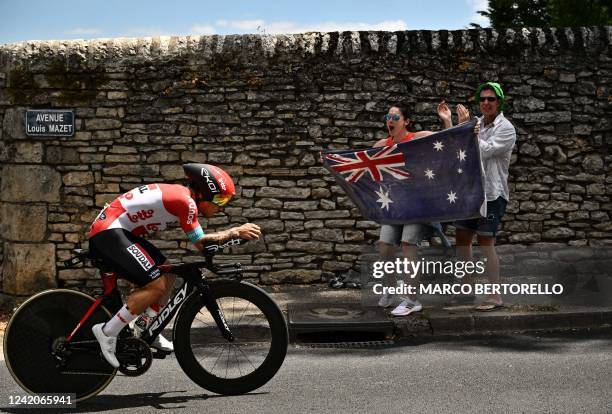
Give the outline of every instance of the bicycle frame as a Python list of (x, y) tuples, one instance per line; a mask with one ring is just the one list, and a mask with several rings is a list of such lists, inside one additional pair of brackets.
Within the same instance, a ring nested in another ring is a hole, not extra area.
[[(177, 265), (169, 264), (159, 266), (162, 274), (172, 273), (184, 279), (183, 283), (169, 302), (160, 311), (147, 330), (142, 334), (141, 339), (149, 344), (160, 334), (180, 308), (181, 304), (195, 291), (201, 296), (205, 305), (215, 321), (223, 337), (232, 342), (234, 338), (220, 308), (210, 292), (210, 285), (202, 276), (200, 268), (206, 268), (214, 272), (218, 275), (240, 275), (242, 271), (240, 264), (212, 265), (211, 256), (204, 261)], [(102, 277), (104, 290), (102, 296), (96, 299), (64, 342), (68, 345), (84, 324), (102, 302), (117, 292), (117, 274), (113, 272), (103, 272)]]

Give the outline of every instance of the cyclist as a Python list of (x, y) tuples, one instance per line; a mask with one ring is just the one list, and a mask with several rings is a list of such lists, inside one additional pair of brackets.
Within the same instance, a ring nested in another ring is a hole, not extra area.
[[(168, 300), (176, 277), (168, 274), (162, 274), (158, 266), (166, 262), (164, 255), (152, 244), (141, 236), (163, 230), (168, 224), (178, 222), (190, 241), (201, 251), (209, 244), (221, 244), (231, 239), (238, 238), (249, 240), (258, 239), (261, 235), (261, 228), (251, 222), (219, 232), (204, 234), (197, 218), (198, 213), (208, 218), (221, 211), (235, 194), (235, 187), (231, 177), (223, 169), (207, 164), (184, 164), (183, 168), (188, 179), (188, 186), (158, 183), (145, 185), (135, 188), (120, 196), (104, 208), (94, 221), (88, 234), (91, 254), (109, 265), (122, 277), (140, 287), (129, 295), (127, 302), (110, 321), (93, 326), (92, 331), (100, 344), (103, 355), (115, 369), (120, 365), (115, 354), (117, 336), (122, 329), (153, 305), (164, 306)], [(151, 346), (168, 352), (173, 350), (172, 343), (160, 335)]]

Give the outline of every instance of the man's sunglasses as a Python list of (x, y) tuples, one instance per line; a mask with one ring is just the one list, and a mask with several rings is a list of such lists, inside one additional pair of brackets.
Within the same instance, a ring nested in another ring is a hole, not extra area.
[(220, 207), (224, 206), (231, 200), (233, 196), (229, 195), (218, 195), (218, 194), (213, 196), (212, 203)]
[(401, 118), (401, 116), (397, 114), (387, 114), (384, 116), (384, 120), (387, 121), (391, 120), (392, 121), (399, 121)]
[(493, 102), (497, 100), (497, 98), (495, 97), (480, 97), (480, 102), (486, 102), (484, 101)]

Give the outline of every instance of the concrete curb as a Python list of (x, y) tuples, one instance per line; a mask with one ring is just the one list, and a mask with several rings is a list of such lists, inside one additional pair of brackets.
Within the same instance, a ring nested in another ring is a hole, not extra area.
[(600, 328), (612, 326), (612, 308), (574, 308), (555, 311), (513, 312), (503, 310), (486, 313), (482, 312), (474, 312), (452, 313), (442, 310), (433, 310), (411, 318), (393, 318), (397, 337), (402, 338), (422, 336), (464, 336), (495, 333), (541, 331), (595, 328)]

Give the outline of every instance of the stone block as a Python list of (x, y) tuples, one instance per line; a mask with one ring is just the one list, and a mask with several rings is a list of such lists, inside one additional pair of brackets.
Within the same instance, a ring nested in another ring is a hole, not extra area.
[(46, 162), (53, 164), (79, 164), (80, 162), (81, 156), (77, 150), (73, 148), (69, 148), (57, 146), (46, 147)]
[(67, 186), (84, 186), (89, 185), (94, 183), (93, 173), (89, 171), (75, 171), (67, 173), (63, 177), (63, 183)]
[(3, 282), (3, 289), (5, 293), (16, 295), (30, 295), (57, 286), (55, 277), (56, 273), (55, 258), (55, 244), (32, 244), (6, 243), (4, 251)]
[(575, 231), (568, 228), (562, 227), (557, 227), (552, 229), (546, 230), (542, 235), (543, 238), (548, 239), (564, 239), (572, 237), (575, 235)]
[(585, 171), (589, 173), (596, 173), (601, 172), (604, 166), (604, 162), (602, 158), (599, 154), (587, 154), (582, 161), (582, 165)]
[(318, 201), (289, 201), (284, 203), (284, 210), (300, 210), (304, 211), (309, 210), (316, 210), (318, 205)]
[(339, 229), (329, 229), (325, 228), (323, 229), (312, 230), (312, 239), (317, 240), (337, 242), (344, 242), (343, 232)]
[(18, 165), (6, 165), (2, 170), (1, 177), (0, 200), (11, 202), (48, 202), (55, 203), (60, 201), (61, 175), (54, 169), (48, 166)]
[(261, 274), (261, 282), (265, 284), (294, 283), (310, 283), (320, 281), (322, 270), (298, 269), (287, 269), (273, 272), (266, 272)]
[(43, 147), (42, 143), (38, 142), (19, 142), (15, 144), (14, 161), (20, 163), (41, 163), (43, 159)]
[(79, 268), (75, 269), (63, 269), (58, 272), (58, 278), (61, 280), (80, 280), (95, 279), (98, 277), (96, 269), (90, 268)]
[(289, 240), (286, 246), (288, 250), (293, 250), (306, 252), (311, 253), (325, 253), (333, 251), (333, 247), (332, 243), (324, 243), (316, 241), (303, 241)]
[(262, 187), (267, 185), (267, 178), (265, 177), (241, 177), (239, 180), (239, 184), (244, 187)]
[(256, 192), (256, 197), (286, 198), (305, 199), (309, 197), (312, 189), (306, 188), (287, 188), (265, 187), (260, 187)]
[(25, 108), (8, 108), (4, 113), (3, 121), (2, 126), (3, 135), (7, 138), (18, 139), (23, 139), (27, 138), (25, 131)]
[(39, 242), (45, 239), (47, 227), (47, 207), (34, 205), (20, 204), (0, 203), (0, 233), (1, 237), (7, 240), (18, 241), (32, 241)]
[(255, 203), (255, 207), (271, 209), (278, 210), (282, 208), (283, 204), (283, 202), (277, 199), (271, 198), (264, 198), (257, 200)]
[(86, 129), (89, 130), (103, 130), (116, 129), (121, 128), (122, 124), (121, 120), (113, 119), (95, 118), (93, 119), (88, 119), (85, 121)]

